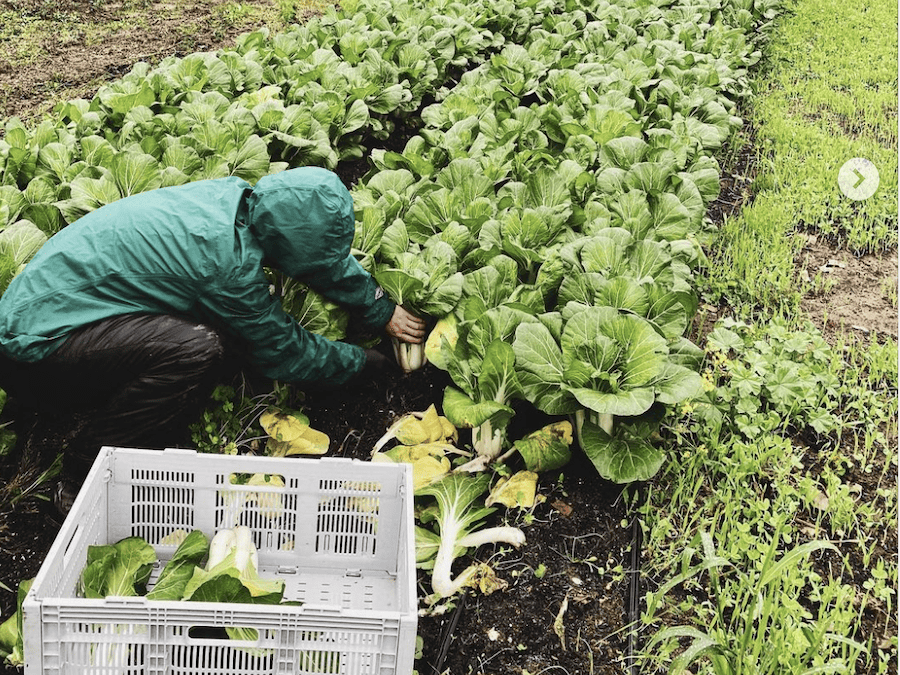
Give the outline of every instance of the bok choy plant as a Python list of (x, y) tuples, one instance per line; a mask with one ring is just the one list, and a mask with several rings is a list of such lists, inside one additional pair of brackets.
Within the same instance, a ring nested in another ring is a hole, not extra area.
[(526, 396), (540, 410), (553, 415), (574, 415), (580, 444), (602, 476), (618, 483), (649, 478), (657, 471), (663, 460), (663, 454), (649, 443), (646, 428), (633, 434), (627, 425), (614, 425), (615, 420), (624, 418), (629, 422), (652, 420), (656, 412), (651, 410), (655, 404), (669, 405), (700, 395), (703, 390), (703, 380), (697, 372), (684, 365), (678, 352), (670, 353), (669, 343), (646, 319), (608, 307), (593, 307), (570, 302), (561, 311), (561, 328), (556, 335), (548, 322), (528, 322), (518, 326), (513, 345), (521, 383)]
[(457, 469), (459, 471), (482, 471), (501, 457), (506, 441), (506, 429), (515, 412), (511, 405), (512, 400), (524, 398), (518, 374), (512, 340), (520, 323), (539, 321), (531, 312), (511, 306), (500, 306), (487, 311), (476, 321), (465, 327), (464, 339), (460, 339), (446, 360), (454, 385), (444, 389), (443, 412), (455, 426), (472, 429), (472, 444), (477, 456)]
[(295, 318), (305, 329), (331, 340), (340, 340), (346, 337), (349, 320), (349, 313), (338, 304), (325, 298), (319, 293), (305, 284), (278, 272), (271, 272), (270, 277), (273, 281), (276, 296), (280, 297), (282, 306), (287, 313)]
[[(457, 256), (452, 246), (435, 235), (422, 246), (410, 240), (406, 227), (402, 221), (398, 220), (385, 229), (381, 245), (382, 255), (389, 261), (375, 269), (374, 277), (393, 300), (418, 316), (438, 319), (453, 311), (462, 294), (463, 276), (457, 269)], [(392, 338), (392, 343), (397, 360), (406, 373), (424, 366), (424, 343), (410, 344)]]
[(0, 662), (12, 667), (22, 667), (25, 662), (22, 606), (25, 598), (33, 583), (34, 579), (21, 580), (18, 586), (17, 593), (16, 611), (0, 625)]
[[(0, 294), (4, 291), (13, 278), (23, 269), (26, 264), (46, 241), (48, 237), (35, 224), (27, 220), (19, 220), (0, 230)], [(1, 191), (0, 200), (5, 196)]]
[(498, 192), (498, 204), (502, 209), (495, 218), (486, 222), (479, 233), (479, 246), (483, 251), (501, 252), (514, 260), (519, 268), (519, 277), (529, 282), (533, 282), (541, 262), (548, 257), (549, 251), (575, 236), (570, 224), (573, 214), (573, 206), (570, 188), (584, 171), (573, 161), (564, 161), (552, 169), (548, 167), (539, 167), (524, 180), (507, 182)]
[[(131, 536), (110, 545), (88, 546), (86, 565), (81, 574), (78, 586), (79, 594), (86, 598), (100, 599), (109, 596), (136, 596), (144, 594), (156, 559), (155, 550), (147, 541), (139, 537)], [(146, 627), (127, 623), (102, 623), (97, 628), (99, 633), (112, 637), (106, 644), (97, 643), (92, 647), (91, 658), (93, 666), (111, 668), (115, 671), (127, 667), (131, 653), (131, 644), (120, 640), (121, 635), (136, 631), (146, 631)]]
[(468, 586), (479, 585), (488, 593), (500, 583), (486, 564), (472, 564), (454, 578), (451, 571), (453, 561), (468, 549), (489, 543), (506, 543), (517, 547), (525, 543), (525, 535), (520, 529), (511, 526), (481, 527), (483, 520), (495, 510), (479, 504), (479, 497), (487, 491), (491, 480), (490, 475), (485, 473), (475, 475), (452, 473), (437, 481), (419, 489), (416, 496), (432, 496), (436, 502), (422, 513), (420, 521), (426, 524), (433, 521), (437, 528), (437, 532), (419, 526), (416, 533), (417, 566), (432, 570), (432, 595), (429, 599), (432, 605), (439, 599), (450, 597)]
[(692, 265), (698, 260), (694, 244), (685, 240), (673, 242), (635, 239), (629, 232), (621, 228), (604, 228), (592, 236), (580, 238), (562, 247), (555, 258), (551, 258), (541, 269), (541, 291), (555, 296), (556, 309), (562, 310), (570, 301), (590, 306), (607, 306), (645, 318), (663, 336), (670, 339), (682, 336), (697, 308), (696, 295), (691, 291)]
[(284, 591), (284, 581), (280, 579), (262, 579), (258, 572), (258, 553), (249, 528), (244, 525), (229, 529), (223, 529), (216, 533), (209, 545), (209, 557), (205, 568), (194, 566), (192, 575), (185, 585), (182, 598), (186, 600), (219, 602), (223, 601), (265, 604), (277, 604), (281, 602)]

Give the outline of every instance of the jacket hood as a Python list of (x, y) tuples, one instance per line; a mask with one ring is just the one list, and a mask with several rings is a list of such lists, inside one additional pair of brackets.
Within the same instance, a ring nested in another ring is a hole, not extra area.
[(247, 200), (248, 226), (262, 247), (267, 263), (289, 276), (299, 278), (343, 262), (350, 254), (355, 228), (353, 202), (349, 192), (333, 172), (317, 167), (303, 167), (264, 177), (257, 182)]

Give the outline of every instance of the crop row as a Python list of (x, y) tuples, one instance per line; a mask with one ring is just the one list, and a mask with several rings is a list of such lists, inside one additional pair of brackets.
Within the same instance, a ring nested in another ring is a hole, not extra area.
[(416, 3), (381, 1), (345, 4), (346, 8), (271, 37), (264, 30), (242, 36), (234, 50), (167, 59), (154, 68), (139, 62), (128, 75), (101, 88), (91, 100), (75, 99), (56, 106), (54, 114), (30, 130), (15, 118), (7, 121), (0, 145), (0, 251), (6, 278), (2, 287), (49, 235), (93, 209), (120, 198), (146, 190), (204, 179), (235, 175), (253, 182), (262, 176), (287, 167), (312, 164), (335, 168), (339, 160), (363, 156), (365, 139), (388, 137), (398, 120), (404, 119), (451, 76), (483, 60), (488, 52), (509, 40), (519, 40), (553, 4), (544, 0), (520, 2)]
[[(91, 99), (64, 103), (32, 131), (12, 119), (0, 144), (0, 254), (10, 277), (53, 232), (98, 207), (139, 191), (232, 174), (252, 181), (285, 167), (312, 164), (335, 168), (341, 160), (362, 158), (373, 139), (388, 139), (398, 124), (422, 126), (401, 151), (375, 150), (368, 156), (372, 169), (352, 191), (358, 219), (353, 251), (395, 301), (438, 322), (424, 353), (453, 378), (444, 394), (443, 411), (456, 426), (472, 428), (473, 456), (450, 477), (427, 484), (420, 491), (457, 506), (441, 508), (439, 552), (460, 549), (447, 523), (472, 507), (472, 527), (490, 511), (474, 505), (489, 476), (464, 482), (462, 471), (482, 472), (523, 444), (506, 436), (517, 399), (553, 416), (573, 418), (580, 445), (603, 476), (619, 483), (649, 478), (665, 459), (654, 440), (667, 407), (701, 393), (704, 383), (696, 371), (702, 353), (683, 336), (698, 304), (692, 285), (707, 205), (718, 194), (719, 170), (713, 154), (739, 124), (736, 103), (747, 94), (746, 69), (759, 58), (751, 35), (774, 16), (775, 0), (645, 0), (554, 3), (538, 1), (511, 3), (344, 2), (343, 9), (278, 35), (248, 33), (233, 50), (166, 60), (154, 69), (143, 63)], [(347, 316), (300, 283), (277, 278), (284, 304), (306, 327), (334, 338), (343, 337)], [(568, 455), (552, 440), (531, 442), (526, 466), (536, 471), (559, 467)], [(469, 578), (463, 575), (452, 584), (434, 584), (438, 595), (449, 595)], [(422, 364), (423, 356), (397, 350), (408, 367)], [(435, 570), (449, 574), (449, 554), (436, 556)], [(427, 544), (430, 532), (418, 527), (417, 537)]]
[[(391, 460), (413, 462), (418, 496), (436, 499), (435, 527), (426, 523), (435, 507), (423, 510), (416, 532), (418, 565), (432, 571), (432, 602), (470, 584), (493, 588), (491, 570), (473, 563), (452, 580), (449, 568), (458, 551), (482, 542), (521, 543), (525, 534), (508, 527), (480, 529), (502, 491), (515, 495), (511, 503), (529, 504), (538, 472), (556, 469), (568, 462), (571, 434), (561, 422), (522, 438), (506, 438), (519, 399), (554, 417), (574, 419), (579, 444), (602, 476), (620, 483), (650, 478), (666, 457), (656, 444), (666, 407), (701, 394), (706, 383), (696, 372), (703, 353), (683, 336), (697, 306), (692, 271), (703, 255), (698, 241), (709, 202), (719, 193), (719, 170), (713, 154), (741, 122), (734, 114), (737, 101), (746, 94), (746, 68), (758, 59), (747, 30), (764, 16), (740, 9), (737, 3), (669, 3), (657, 7), (595, 2), (548, 17), (519, 44), (505, 46), (422, 111), (423, 128), (401, 152), (373, 151), (373, 170), (353, 192), (357, 211), (356, 254), (393, 298), (421, 314), (440, 318), (424, 351), (431, 363), (448, 371), (453, 383), (444, 391), (443, 412), (455, 426), (472, 428), (473, 457), (453, 468), (444, 441), (389, 450)], [(496, 482), (487, 500), (479, 498), (491, 482), (484, 473), (517, 451), (527, 470)], [(424, 360), (399, 348), (402, 363), (413, 368)]]
[[(666, 407), (701, 394), (704, 384), (696, 371), (702, 353), (683, 336), (697, 306), (691, 271), (703, 256), (698, 240), (707, 206), (718, 195), (719, 169), (713, 154), (741, 122), (734, 114), (737, 101), (746, 94), (746, 68), (758, 60), (746, 28), (767, 17), (740, 7), (743, 3), (666, 3), (666, 8), (597, 2), (548, 17), (518, 45), (507, 45), (422, 111), (423, 130), (400, 152), (373, 151), (374, 170), (353, 193), (358, 212), (356, 253), (393, 298), (421, 314), (445, 318), (439, 323), (427, 352), (432, 362), (450, 372), (454, 385), (445, 391), (443, 411), (456, 426), (471, 427), (477, 456), (463, 468), (480, 471), (502, 456), (514, 400), (522, 398), (549, 415), (574, 417), (580, 445), (604, 477), (622, 483), (651, 477), (665, 457), (651, 442)], [(408, 355), (402, 361), (416, 366), (423, 359)]]
[[(489, 465), (504, 448), (513, 399), (524, 399), (550, 415), (574, 415), (581, 444), (605, 477), (624, 482), (652, 476), (664, 458), (648, 441), (664, 407), (699, 394), (698, 350), (682, 336), (696, 308), (691, 271), (702, 255), (697, 239), (707, 205), (718, 193), (718, 165), (711, 155), (741, 122), (735, 115), (736, 101), (747, 94), (746, 69), (758, 59), (749, 31), (774, 15), (773, 0), (711, 0), (608, 3), (604, 0), (563, 8), (538, 0), (528, 3), (420, 5), (360, 2), (274, 37), (260, 31), (243, 36), (235, 50), (165, 60), (154, 70), (144, 63), (88, 100), (69, 101), (31, 131), (12, 119), (0, 144), (0, 251), (8, 280), (50, 234), (97, 207), (139, 191), (234, 174), (252, 180), (292, 165), (320, 164), (334, 169), (340, 160), (363, 156), (366, 139), (388, 137), (397, 121), (421, 108), (422, 129), (401, 152), (372, 151), (373, 170), (353, 193), (359, 216), (355, 252), (395, 300), (442, 322), (450, 340), (432, 343), (431, 360), (449, 370), (456, 386), (445, 393), (445, 409), (455, 423), (473, 428), (479, 469)], [(345, 325), (336, 309), (296, 284), (282, 285), (286, 305), (312, 329), (339, 338)], [(448, 90), (453, 69), (475, 66)]]

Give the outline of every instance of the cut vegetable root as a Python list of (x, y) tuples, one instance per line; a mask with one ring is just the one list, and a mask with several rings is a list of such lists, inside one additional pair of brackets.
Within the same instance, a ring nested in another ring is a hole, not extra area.
[(473, 446), (476, 452), (475, 457), (468, 462), (457, 467), (455, 471), (460, 472), (475, 473), (485, 471), (501, 458), (506, 431), (502, 428), (495, 429), (489, 419), (482, 424), (472, 429)]
[(392, 336), (391, 341), (394, 354), (396, 360), (405, 373), (409, 373), (419, 369), (425, 365), (428, 361), (425, 355), (425, 347), (424, 343), (414, 344), (403, 342)]

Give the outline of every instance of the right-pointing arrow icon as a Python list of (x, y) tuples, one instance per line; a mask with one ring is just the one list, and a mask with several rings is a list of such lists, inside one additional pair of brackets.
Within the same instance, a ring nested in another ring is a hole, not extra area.
[(872, 162), (864, 158), (853, 158), (845, 163), (841, 168), (838, 175), (838, 184), (843, 194), (853, 200), (863, 200), (872, 196), (878, 188), (880, 180), (879, 172)]

